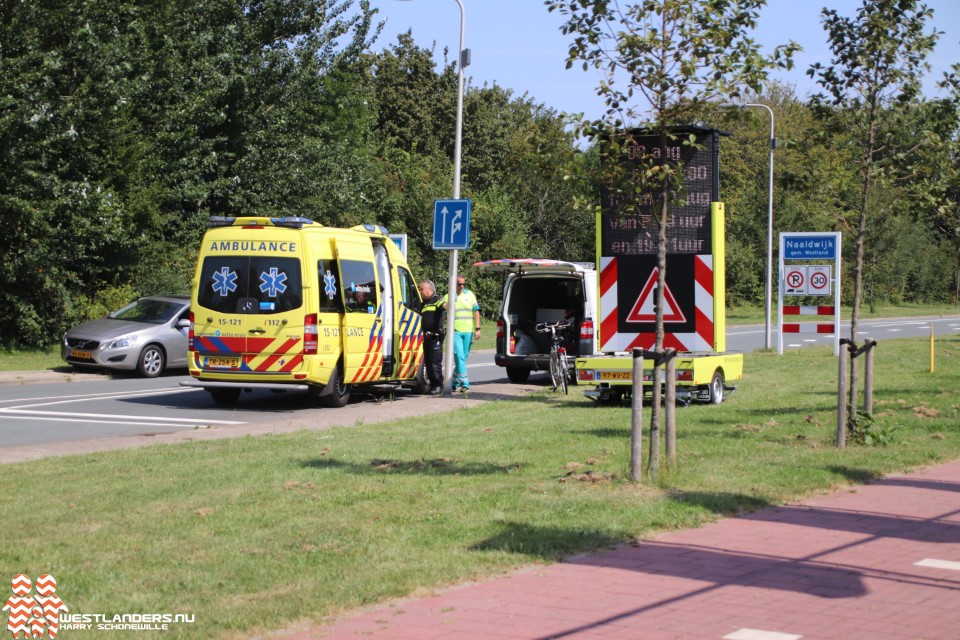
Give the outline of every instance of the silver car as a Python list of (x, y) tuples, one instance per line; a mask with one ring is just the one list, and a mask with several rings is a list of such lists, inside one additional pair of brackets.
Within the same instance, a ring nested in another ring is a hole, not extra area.
[(73, 327), (64, 334), (61, 347), (62, 360), (77, 367), (94, 367), (136, 371), (142, 376), (151, 378), (159, 375), (167, 368), (187, 366), (190, 296), (152, 296), (138, 299), (103, 318)]

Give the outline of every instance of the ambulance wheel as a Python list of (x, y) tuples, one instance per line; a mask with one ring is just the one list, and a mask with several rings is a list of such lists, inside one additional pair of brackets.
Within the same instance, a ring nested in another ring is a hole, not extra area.
[(507, 366), (506, 371), (509, 381), (513, 383), (523, 383), (527, 381), (530, 375), (531, 370), (527, 368)]
[(419, 367), (412, 389), (413, 393), (417, 395), (425, 395), (430, 391), (431, 386), (426, 373), (426, 361), (424, 360)]
[(320, 402), (323, 406), (331, 408), (340, 408), (345, 406), (349, 403), (351, 392), (351, 385), (344, 383), (342, 378), (341, 367), (337, 366), (333, 371), (331, 375), (331, 385), (333, 390), (330, 394), (319, 397)]
[(241, 390), (238, 388), (211, 388), (207, 389), (215, 403), (219, 405), (232, 405), (236, 404), (240, 396)]
[(140, 375), (147, 378), (154, 378), (158, 376), (163, 372), (165, 364), (165, 356), (163, 351), (158, 345), (149, 345), (142, 350), (139, 356), (137, 364), (137, 370)]
[(710, 383), (709, 392), (709, 400), (710, 404), (718, 405), (722, 403), (724, 395), (724, 377), (722, 371), (718, 369), (714, 373)]

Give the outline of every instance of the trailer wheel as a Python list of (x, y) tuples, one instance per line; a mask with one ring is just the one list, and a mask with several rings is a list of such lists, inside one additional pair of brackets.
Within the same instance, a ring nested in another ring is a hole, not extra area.
[(722, 371), (718, 369), (714, 373), (710, 383), (709, 392), (709, 400), (710, 404), (718, 405), (722, 403), (724, 395), (724, 386), (725, 381)]

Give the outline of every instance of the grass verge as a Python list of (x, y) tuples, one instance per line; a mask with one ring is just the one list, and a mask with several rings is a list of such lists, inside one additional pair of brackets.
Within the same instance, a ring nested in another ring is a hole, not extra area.
[[(391, 423), (111, 452), (4, 466), (0, 486), (0, 576), (54, 574), (71, 613), (193, 613), (195, 623), (174, 625), (164, 638), (244, 638), (400, 596), (421, 595), (452, 583), (485, 577), (526, 564), (553, 561), (571, 553), (611, 546), (664, 530), (699, 526), (721, 516), (781, 503), (817, 492), (960, 456), (960, 335), (938, 341), (937, 372), (929, 374), (927, 340), (883, 341), (876, 352), (876, 426), (894, 434), (891, 446), (834, 448), (836, 360), (826, 348), (748, 355), (746, 377), (729, 401), (719, 406), (692, 406), (677, 412), (679, 464), (659, 477), (637, 485), (629, 483), (629, 407), (595, 407), (574, 389), (569, 397), (547, 393), (456, 412)], [(98, 632), (69, 631), (71, 638), (98, 638)]]
[(68, 366), (60, 357), (59, 347), (47, 350), (22, 350), (0, 349), (0, 371), (32, 371), (45, 370)]

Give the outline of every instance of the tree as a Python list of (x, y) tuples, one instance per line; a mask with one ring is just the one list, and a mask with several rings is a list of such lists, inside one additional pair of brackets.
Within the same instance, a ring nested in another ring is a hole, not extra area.
[[(821, 14), (833, 57), (829, 67), (816, 63), (806, 72), (827, 91), (827, 95), (819, 94), (812, 99), (823, 119), (831, 125), (834, 133), (846, 132), (846, 139), (851, 149), (851, 159), (859, 173), (859, 197), (856, 205), (854, 289), (850, 339), (856, 341), (863, 290), (863, 277), (869, 214), (875, 205), (878, 187), (893, 184), (897, 178), (897, 159), (909, 150), (900, 145), (899, 132), (909, 106), (919, 94), (923, 72), (930, 67), (925, 61), (938, 39), (937, 31), (924, 31), (933, 11), (914, 0), (865, 0), (853, 19), (841, 16), (834, 10), (824, 9)], [(850, 392), (847, 415), (851, 421), (856, 420), (857, 368), (855, 359), (850, 365)]]
[[(746, 35), (754, 27), (764, 0), (642, 0), (630, 3), (613, 0), (545, 0), (550, 11), (557, 10), (567, 18), (561, 32), (575, 36), (568, 52), (568, 67), (580, 60), (585, 69), (592, 67), (604, 73), (596, 91), (605, 101), (606, 115), (591, 125), (615, 142), (629, 123), (647, 122), (646, 130), (660, 139), (658, 148), (641, 159), (641, 168), (636, 174), (605, 177), (626, 195), (647, 194), (653, 198), (655, 215), (651, 217), (652, 232), (656, 234), (658, 274), (655, 351), (662, 352), (664, 336), (663, 320), (668, 226), (672, 206), (683, 200), (678, 163), (654, 163), (654, 157), (668, 158), (667, 147), (684, 141), (673, 140), (671, 126), (693, 123), (710, 100), (738, 96), (745, 87), (759, 93), (768, 70), (779, 62), (788, 65), (795, 45), (780, 46), (770, 58), (761, 55), (759, 45)], [(656, 472), (659, 465), (660, 365), (654, 368), (651, 420), (650, 472)], [(614, 143), (612, 152), (616, 158), (622, 145)], [(638, 479), (639, 465), (635, 464), (634, 479)]]
[[(371, 125), (356, 86), (356, 70), (351, 65), (368, 45), (373, 28), (368, 2), (348, 0), (122, 0), (102, 2), (36, 0), (0, 3), (0, 216), (9, 227), (0, 240), (0, 334), (4, 343), (41, 347), (57, 340), (65, 325), (84, 318), (88, 301), (103, 292), (164, 293), (186, 289), (193, 266), (189, 247), (195, 247), (208, 214), (295, 210), (301, 213), (304, 203), (324, 214), (337, 204), (321, 195), (330, 175), (350, 173), (342, 182), (357, 191), (371, 172), (358, 152)], [(352, 203), (347, 188), (328, 189)], [(351, 162), (344, 162), (333, 150), (350, 150)]]

